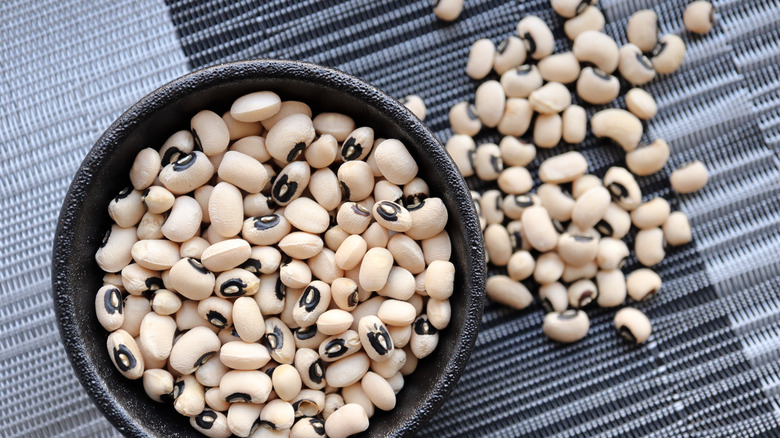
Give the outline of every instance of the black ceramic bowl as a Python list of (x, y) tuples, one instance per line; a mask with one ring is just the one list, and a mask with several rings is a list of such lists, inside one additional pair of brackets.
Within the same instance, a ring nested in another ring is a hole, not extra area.
[(452, 299), (452, 317), (450, 326), (442, 332), (437, 352), (420, 362), (416, 372), (408, 377), (393, 412), (377, 412), (366, 435), (373, 437), (412, 435), (439, 407), (462, 373), (474, 343), (482, 314), (485, 275), (482, 236), (466, 185), (441, 145), (422, 123), (394, 99), (369, 84), (342, 72), (302, 62), (259, 60), (221, 65), (191, 73), (156, 90), (129, 109), (102, 135), (84, 160), (74, 179), (63, 203), (53, 248), (53, 292), (61, 335), (73, 366), (82, 384), (98, 406), (119, 431), (128, 436), (183, 437), (201, 436), (171, 406), (156, 403), (147, 397), (140, 382), (125, 380), (113, 366), (106, 351), (107, 332), (99, 325), (94, 312), (94, 295), (102, 284), (102, 273), (94, 260), (94, 255), (110, 222), (106, 207), (116, 193), (129, 184), (128, 171), (137, 152), (146, 147), (159, 147), (171, 133), (188, 127), (190, 118), (201, 109), (225, 111), (237, 97), (252, 91), (273, 90), (285, 99), (296, 99), (309, 103), (315, 111), (337, 111), (352, 115), (360, 125), (373, 126), (378, 136), (399, 138), (410, 149), (433, 193), (442, 198), (450, 213), (448, 228), (453, 246), (453, 262), (457, 268), (456, 289)]

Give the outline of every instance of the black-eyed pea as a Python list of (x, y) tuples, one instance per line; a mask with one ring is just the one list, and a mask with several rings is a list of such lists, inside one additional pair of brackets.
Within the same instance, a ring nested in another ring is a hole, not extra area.
[(637, 309), (627, 307), (620, 310), (615, 314), (614, 321), (615, 326), (620, 336), (630, 342), (639, 344), (645, 342), (650, 336), (652, 332), (652, 327), (649, 318), (643, 313)]
[(337, 175), (333, 171), (328, 168), (324, 168), (316, 171), (311, 175), (309, 189), (314, 200), (326, 210), (334, 210), (340, 205), (342, 196)]
[(151, 399), (159, 403), (164, 402), (171, 401), (174, 384), (174, 378), (168, 371), (160, 369), (146, 369), (143, 374), (143, 386), (146, 393)]
[(381, 362), (389, 359), (393, 353), (394, 345), (385, 325), (378, 316), (370, 315), (361, 317), (358, 323), (358, 331), (361, 343), (366, 353), (372, 360)]
[(407, 300), (405, 300), (414, 306), (416, 311), (416, 315), (420, 315), (421, 314), (424, 307), (424, 303), (423, 296), (418, 292), (413, 295)]
[(270, 353), (272, 358), (277, 362), (281, 364), (290, 364), (294, 361), (296, 349), (294, 339), (292, 333), (286, 324), (277, 317), (265, 318), (265, 326), (266, 344)]
[(375, 407), (364, 390), (360, 382), (342, 388), (341, 392), (346, 404), (358, 404), (364, 409), (368, 417), (371, 418), (375, 412)]
[(163, 282), (159, 272), (154, 271), (147, 269), (136, 263), (132, 263), (121, 269), (121, 284), (126, 291), (133, 295), (139, 295), (148, 294), (163, 287)]
[(251, 254), (251, 247), (247, 241), (240, 239), (229, 239), (210, 245), (202, 254), (201, 262), (206, 269), (215, 272), (223, 272), (234, 268), (246, 262)]
[(439, 340), (439, 334), (437, 329), (429, 322), (427, 315), (423, 314), (418, 316), (412, 325), (412, 334), (409, 343), (413, 355), (419, 359), (424, 358), (431, 354), (438, 344)]
[(524, 42), (528, 53), (533, 59), (540, 60), (552, 54), (554, 47), (554, 38), (552, 32), (544, 21), (540, 18), (536, 16), (526, 16), (518, 22), (516, 30), (519, 36)]
[(488, 39), (479, 39), (473, 43), (470, 49), (466, 67), (466, 72), (469, 77), (476, 80), (482, 79), (489, 74), (493, 66), (496, 50), (494, 43)]
[(625, 98), (626, 106), (629, 111), (639, 118), (645, 120), (651, 119), (657, 114), (658, 108), (654, 98), (645, 90), (638, 88), (633, 88), (626, 93)]
[(500, 303), (515, 309), (523, 309), (529, 306), (534, 298), (523, 284), (511, 279), (510, 277), (502, 275), (494, 275), (488, 278), (486, 285), (487, 296), (492, 300)]
[[(259, 133), (244, 136), (230, 146), (228, 150), (231, 151), (239, 152), (251, 157), (258, 162), (263, 163), (271, 159), (271, 157), (265, 145), (265, 138), (260, 136)], [(268, 176), (267, 171), (264, 175)]]
[(288, 234), (281, 239), (278, 244), (280, 250), (289, 256), (301, 260), (305, 260), (315, 256), (321, 252), (324, 244), (321, 238), (316, 234), (300, 231)]
[(504, 193), (512, 195), (518, 195), (525, 194), (533, 188), (533, 180), (531, 174), (525, 167), (517, 166), (511, 166), (513, 167), (506, 168), (500, 173), (497, 179), (498, 186)]
[(420, 360), (412, 353), (411, 346), (407, 345), (404, 349), (407, 358), (406, 363), (401, 369), (400, 371), (403, 376), (407, 376), (415, 371)]
[(582, 33), (586, 31), (603, 31), (606, 22), (603, 14), (597, 6), (588, 6), (577, 16), (569, 19), (564, 22), (564, 31), (568, 38), (573, 41)]
[(622, 239), (628, 232), (631, 226), (631, 218), (628, 212), (613, 202), (611, 202), (602, 219), (595, 225), (595, 229), (602, 235), (606, 237), (611, 237), (617, 239)]
[(344, 162), (339, 167), (337, 173), (341, 189), (344, 196), (347, 200), (358, 202), (363, 200), (370, 196), (374, 185), (374, 178), (370, 167), (365, 161), (353, 161)]
[(559, 280), (562, 274), (565, 266), (563, 261), (556, 252), (550, 252), (543, 254), (537, 259), (534, 271), (534, 280), (540, 284), (548, 284)]
[(527, 49), (523, 40), (515, 36), (509, 36), (498, 45), (493, 61), (493, 69), (500, 75), (511, 69), (524, 63), (527, 55)]
[(161, 214), (167, 212), (173, 205), (175, 201), (175, 196), (165, 188), (160, 186), (151, 186), (142, 192), (141, 202), (147, 207), (147, 212), (153, 214)]
[(99, 322), (107, 331), (111, 332), (120, 328), (124, 322), (124, 314), (123, 310), (124, 304), (121, 292), (116, 286), (110, 285), (104, 285), (97, 292), (95, 300), (95, 308), (97, 316)]
[(567, 266), (579, 267), (596, 259), (599, 246), (599, 239), (587, 233), (582, 233), (574, 234), (566, 232), (561, 234), (558, 243), (556, 251)]
[(229, 130), (223, 119), (217, 114), (212, 111), (204, 110), (196, 114), (191, 120), (190, 126), (195, 144), (208, 156), (218, 155), (227, 149), (230, 138)]
[(542, 205), (541, 198), (535, 194), (531, 193), (532, 194), (507, 195), (504, 199), (501, 205), (504, 215), (508, 218), (515, 220), (520, 219), (525, 209), (535, 205)]
[[(484, 232), (484, 239), (485, 247), (490, 259), (491, 264), (498, 266), (506, 266), (512, 254), (513, 249), (511, 243), (508, 232), (505, 227), (499, 224), (492, 224), (487, 226)], [(431, 281), (431, 272), (426, 272), (426, 282)], [(438, 299), (445, 299), (446, 297)]]
[(206, 327), (194, 327), (182, 335), (173, 345), (170, 355), (169, 362), (172, 368), (183, 375), (188, 375), (194, 373), (200, 366), (220, 349), (221, 345), (220, 341), (216, 334)]
[(149, 300), (142, 296), (136, 296), (130, 295), (125, 297), (123, 305), (123, 310), (124, 318), (120, 328), (133, 337), (139, 336), (141, 323), (144, 317), (151, 312), (151, 306)]
[(385, 324), (391, 326), (404, 326), (409, 325), (414, 321), (417, 314), (416, 310), (413, 305), (407, 302), (393, 299), (388, 299), (383, 302), (377, 312), (377, 317)]
[(652, 51), (658, 42), (658, 16), (653, 10), (643, 9), (632, 14), (627, 23), (626, 33), (629, 43), (636, 45), (642, 52), (647, 53)]
[(387, 328), (389, 333), (393, 341), (393, 344), (396, 349), (400, 349), (405, 347), (408, 343), (410, 339), (411, 335), (412, 328), (411, 324), (403, 327), (389, 326)]
[(692, 193), (701, 189), (707, 184), (709, 178), (706, 166), (700, 161), (696, 160), (685, 164), (681, 166), (672, 172), (669, 178), (672, 188), (675, 192), (685, 194)]
[(448, 299), (452, 294), (454, 289), (455, 271), (454, 265), (448, 261), (434, 261), (426, 268), (425, 285), (425, 289), (429, 296), (441, 300)]
[[(339, 228), (346, 233), (355, 235), (363, 233), (368, 227), (371, 222), (372, 218), (371, 212), (360, 204), (353, 202), (346, 202), (341, 205), (338, 211), (336, 218)], [(337, 249), (341, 246), (339, 245), (334, 249)]]
[(361, 263), (359, 276), (360, 284), (364, 289), (371, 291), (377, 291), (383, 288), (387, 282), (394, 261), (393, 256), (386, 248), (371, 248), (366, 253)]
[[(516, 138), (508, 134), (507, 136), (503, 137), (499, 144), (499, 149), (502, 160), (505, 165), (514, 166), (526, 166), (536, 157), (536, 149), (533, 144), (524, 141)], [(471, 175), (463, 175), (467, 177)], [(471, 143), (473, 146), (473, 139)]]
[(446, 150), (453, 160), (460, 173), (465, 177), (474, 176), (474, 156), (476, 151), (476, 147), (474, 141), (469, 135), (455, 134), (448, 139), (445, 146)]
[(261, 122), (265, 130), (270, 130), (276, 123), (290, 115), (295, 114), (303, 114), (311, 118), (312, 114), (311, 108), (305, 103), (297, 101), (282, 101), (278, 111), (270, 117), (264, 118)]
[(159, 178), (164, 187), (174, 195), (180, 195), (188, 193), (207, 183), (213, 176), (215, 169), (211, 162), (205, 154), (199, 151), (195, 151), (181, 157), (177, 160), (172, 162), (164, 167), (159, 174)]
[(612, 270), (600, 270), (596, 276), (596, 283), (599, 291), (597, 299), (597, 304), (601, 307), (606, 308), (615, 307), (623, 304), (627, 294), (626, 280), (624, 275), (620, 269)]
[(315, 349), (329, 336), (318, 331), (316, 324), (305, 328), (298, 328), (293, 331), (293, 335), (295, 340), (296, 349), (306, 348)]
[(670, 155), (670, 150), (668, 145), (663, 139), (657, 139), (648, 145), (641, 145), (634, 150), (626, 154), (626, 163), (629, 170), (633, 173), (640, 176), (645, 176), (653, 174), (661, 170), (665, 165)]
[(552, 221), (546, 209), (541, 206), (534, 206), (526, 209), (523, 213), (521, 221), (524, 237), (534, 249), (543, 252), (550, 251), (557, 245), (559, 234), (553, 225)]
[[(324, 388), (326, 384), (325, 372), (321, 358), (317, 351), (307, 348), (301, 348), (296, 351), (294, 358), (294, 365), (300, 376), (303, 384), (310, 389), (316, 390)], [(368, 363), (368, 357), (364, 358)], [(366, 369), (369, 367), (366, 363)]]
[(241, 341), (232, 341), (221, 346), (219, 359), (226, 367), (237, 370), (255, 370), (260, 368), (269, 362), (271, 358), (266, 347), (255, 342), (250, 343)]
[(265, 187), (269, 180), (268, 174), (263, 165), (257, 160), (250, 156), (237, 151), (229, 151), (225, 153), (218, 169), (218, 174), (220, 178), (251, 194), (255, 194), (260, 192)]
[(597, 186), (602, 186), (602, 180), (595, 175), (589, 174), (585, 174), (578, 177), (572, 182), (571, 191), (571, 195), (576, 199), (577, 199), (590, 189)]
[(112, 362), (119, 372), (126, 378), (133, 380), (141, 378), (144, 373), (144, 358), (137, 344), (131, 335), (124, 330), (119, 329), (109, 335), (107, 341), (107, 349)]
[(335, 161), (338, 154), (338, 142), (332, 135), (324, 134), (315, 139), (304, 152), (305, 160), (313, 167), (317, 169), (323, 169), (328, 167)]
[(292, 114), (278, 121), (269, 131), (266, 136), (266, 147), (270, 155), (275, 159), (285, 163), (292, 162), (313, 142), (315, 135), (315, 128), (312, 120), (308, 115), (300, 114)]
[(630, 213), (632, 222), (638, 229), (645, 229), (659, 227), (665, 223), (669, 217), (670, 213), (670, 208), (669, 203), (663, 198), (657, 197), (643, 203)]
[(566, 287), (558, 281), (540, 286), (539, 291), (539, 298), (543, 308), (546, 313), (555, 312), (562, 313), (569, 307), (569, 295)]
[[(372, 295), (374, 291), (369, 291), (363, 288), (360, 284), (360, 268), (359, 266), (351, 270), (344, 271), (344, 277), (350, 279), (357, 287), (357, 302), (359, 303), (368, 299)], [(352, 328), (356, 329), (357, 326), (355, 322)]]
[(360, 127), (351, 132), (343, 143), (340, 150), (340, 156), (343, 161), (360, 160), (365, 160), (371, 152), (374, 142), (374, 132), (372, 128), (366, 127)]
[(715, 7), (708, 1), (697, 0), (688, 4), (683, 14), (683, 23), (688, 31), (703, 35), (710, 31), (715, 21)]
[(284, 216), (291, 225), (298, 229), (309, 233), (318, 234), (325, 232), (328, 228), (330, 221), (330, 217), (327, 210), (310, 198), (301, 197), (292, 201), (284, 210)]
[(221, 329), (232, 326), (232, 312), (233, 302), (222, 298), (212, 296), (203, 300), (198, 303), (198, 312), (200, 316), (216, 328)]
[(194, 416), (200, 414), (205, 408), (205, 391), (203, 386), (198, 382), (194, 376), (188, 375), (177, 377), (173, 391), (173, 405), (177, 412), (185, 416)]
[(631, 211), (638, 207), (641, 203), (642, 194), (638, 184), (632, 174), (624, 168), (620, 167), (610, 167), (604, 176), (603, 184), (610, 192), (615, 203), (625, 210)]
[(363, 377), (361, 381), (362, 388), (373, 404), (378, 408), (385, 411), (389, 411), (395, 408), (396, 402), (395, 392), (385, 378), (376, 373), (369, 371)]
[(198, 315), (198, 301), (190, 300), (184, 300), (180, 309), (176, 312), (175, 317), (178, 330), (183, 332), (195, 327), (202, 326), (208, 326), (209, 331), (213, 327)]
[(351, 313), (340, 309), (330, 309), (321, 314), (317, 320), (316, 326), (317, 324), (318, 331), (326, 335), (334, 335), (345, 332), (354, 323), (354, 318)]
[[(543, 79), (536, 65), (524, 65), (511, 69), (501, 75), (500, 82), (506, 96), (510, 98), (527, 98), (531, 92), (539, 88), (543, 85)], [(474, 136), (478, 130), (472, 134), (467, 134)]]
[(566, 343), (571, 343), (579, 341), (586, 336), (590, 326), (590, 322), (586, 313), (581, 310), (570, 309), (563, 312), (551, 312), (546, 315), (543, 322), (542, 329), (543, 333), (550, 339), (557, 342)]
[(562, 138), (566, 143), (575, 144), (581, 143), (585, 139), (587, 128), (587, 116), (585, 109), (578, 105), (571, 105), (563, 111), (561, 116), (562, 120)]
[(274, 390), (281, 400), (289, 402), (293, 400), (301, 391), (302, 385), (302, 381), (300, 375), (294, 366), (287, 364), (282, 364), (274, 368), (272, 375), (272, 382)]
[(303, 389), (297, 393), (290, 401), (295, 411), (296, 418), (301, 417), (312, 417), (322, 413), (326, 406), (326, 395), (323, 391), (308, 389)]
[(568, 303), (571, 307), (579, 309), (587, 306), (599, 296), (599, 289), (597, 289), (596, 285), (593, 281), (586, 279), (582, 279), (573, 283), (568, 287), (567, 292)]
[(571, 215), (573, 223), (582, 229), (586, 229), (594, 227), (604, 216), (611, 202), (611, 197), (610, 192), (604, 187), (598, 186), (590, 189), (579, 198), (575, 202)]
[(358, 382), (368, 370), (370, 366), (370, 360), (368, 356), (365, 352), (358, 352), (351, 355), (331, 363), (325, 371), (325, 379), (329, 385), (338, 388), (342, 388)]
[(202, 255), (205, 250), (210, 244), (207, 240), (197, 236), (196, 236), (181, 243), (180, 248), (180, 255), (182, 259), (189, 258), (200, 259)]
[(435, 0), (433, 4), (433, 13), (441, 20), (450, 22), (456, 20), (462, 12), (464, 4), (464, 0)]
[(489, 181), (496, 180), (500, 174), (504, 169), (504, 165), (502, 160), (500, 148), (496, 145), (492, 143), (487, 143), (479, 146), (476, 150), (474, 157), (474, 168), (477, 175), (482, 181)]
[(354, 234), (348, 236), (341, 244), (335, 253), (335, 261), (337, 266), (342, 269), (349, 270), (358, 266), (362, 260), (367, 250), (367, 243), (359, 234)]
[[(426, 313), (429, 319), (429, 322), (438, 330), (443, 330), (448, 326), (451, 318), (451, 306), (449, 300), (438, 300), (430, 297), (426, 304)], [(415, 315), (419, 314), (417, 311)], [(391, 337), (393, 334), (391, 331)]]
[[(244, 243), (248, 242), (254, 245), (271, 245), (279, 242), (291, 231), (291, 224), (285, 216), (278, 214), (270, 214), (270, 215), (251, 217), (245, 220), (242, 225), (241, 234), (245, 241)], [(204, 251), (204, 256), (209, 250)], [(240, 262), (245, 262), (249, 257)], [(248, 252), (251, 256), (251, 248)]]
[(580, 62), (592, 64), (607, 74), (610, 74), (615, 71), (618, 65), (619, 57), (619, 50), (617, 45), (611, 37), (599, 31), (593, 30), (588, 30), (579, 34), (574, 40), (572, 51)]
[(282, 102), (278, 95), (269, 91), (258, 91), (240, 97), (234, 101), (230, 109), (230, 114), (235, 120), (247, 123), (263, 121), (273, 116), (279, 112)]
[(624, 149), (625, 152), (630, 152), (637, 148), (643, 132), (642, 123), (637, 117), (628, 111), (616, 108), (611, 108), (602, 110), (593, 115), (590, 122), (593, 133), (596, 137), (604, 137), (610, 139)]
[(533, 114), (533, 110), (528, 100), (520, 98), (507, 98), (505, 105), (505, 109), (502, 117), (496, 129), (503, 135), (518, 137), (524, 135), (530, 126)]
[(549, 82), (555, 82), (564, 84), (568, 84), (574, 82), (580, 74), (580, 63), (571, 51), (551, 55), (539, 61), (538, 66), (539, 71), (543, 79)]
[(333, 362), (351, 355), (361, 350), (362, 346), (359, 335), (355, 330), (344, 330), (339, 334), (330, 336), (322, 341), (317, 348), (319, 355), (324, 362)]
[(232, 434), (228, 427), (227, 418), (223, 413), (209, 409), (205, 409), (195, 416), (190, 417), (190, 425), (198, 432), (210, 438), (229, 438)]
[(645, 266), (652, 266), (661, 262), (665, 256), (665, 245), (664, 234), (661, 228), (655, 228), (645, 229), (638, 232), (635, 239), (635, 252), (638, 261)]
[[(235, 330), (239, 337), (245, 342), (257, 342), (265, 333), (265, 327), (263, 317), (259, 306), (255, 299), (247, 296), (243, 296), (238, 298), (233, 304), (232, 317)], [(259, 281), (255, 277), (255, 282), (259, 285)]]
[(312, 120), (314, 128), (318, 134), (323, 135), (327, 134), (333, 136), (338, 142), (342, 142), (346, 140), (351, 132), (355, 131), (355, 123), (352, 118), (343, 114), (330, 112), (320, 113)]
[[(198, 203), (201, 209), (202, 222), (206, 223), (210, 223), (211, 221), (208, 208), (211, 195), (213, 192), (214, 186), (206, 184), (208, 185), (203, 185), (195, 189), (193, 193), (193, 197)], [(173, 205), (174, 198), (171, 198), (171, 204), (168, 209)]]
[(227, 418), (229, 430), (235, 435), (239, 437), (248, 437), (259, 428), (258, 420), (264, 405), (258, 404), (240, 402), (230, 403), (227, 413)]
[(531, 246), (529, 241), (524, 236), (522, 220), (516, 220), (509, 222), (506, 226), (507, 230), (509, 234), (513, 250), (516, 251), (521, 250), (530, 251), (532, 247)]
[(562, 117), (558, 114), (541, 114), (537, 116), (534, 126), (533, 135), (533, 142), (537, 147), (549, 149), (555, 147), (560, 141), (562, 137)]
[(408, 210), (402, 206), (392, 201), (379, 201), (374, 204), (373, 209), (373, 217), (378, 223), (389, 230), (402, 233), (408, 231), (412, 226), (412, 217)]
[(580, 152), (572, 151), (546, 159), (539, 167), (539, 177), (544, 182), (557, 184), (574, 181), (584, 175), (588, 168), (588, 162)]
[(331, 285), (332, 300), (341, 310), (351, 311), (359, 304), (359, 294), (357, 284), (352, 280), (348, 278), (337, 278)]
[(626, 277), (626, 289), (628, 296), (637, 301), (643, 301), (651, 298), (656, 295), (662, 286), (662, 278), (655, 272), (646, 268), (642, 268), (634, 271)]
[(685, 44), (681, 38), (674, 34), (666, 34), (659, 39), (657, 44), (653, 49), (650, 58), (654, 69), (657, 73), (666, 74), (672, 73), (680, 67), (684, 59), (686, 49)]
[[(512, 280), (517, 281), (525, 280), (531, 276), (535, 269), (535, 260), (531, 254), (528, 251), (520, 250), (513, 253), (507, 264), (507, 269), (508, 275)], [(427, 313), (431, 314), (430, 308)]]
[(286, 288), (280, 278), (278, 273), (265, 274), (260, 276), (260, 286), (257, 293), (253, 297), (260, 309), (262, 315), (275, 315), (281, 313), (285, 306)]
[(425, 104), (423, 100), (420, 96), (416, 95), (408, 95), (403, 98), (399, 99), (399, 102), (412, 112), (416, 117), (422, 121), (425, 119), (427, 109)]
[(497, 127), (503, 116), (506, 104), (506, 95), (500, 83), (494, 80), (490, 80), (484, 82), (478, 86), (475, 95), (475, 105), (477, 114), (483, 125), (492, 128)]
[(548, 183), (544, 183), (536, 190), (542, 205), (547, 209), (549, 215), (552, 219), (560, 221), (567, 221), (571, 219), (573, 209), (575, 205), (575, 200), (570, 196), (562, 191), (559, 185)]
[(251, 253), (249, 259), (241, 265), (241, 268), (256, 275), (265, 274), (269, 274), (277, 271), (281, 263), (281, 254), (279, 250), (274, 247), (268, 246), (257, 246), (251, 248)]
[(359, 321), (365, 316), (371, 315), (376, 316), (381, 305), (386, 299), (380, 296), (377, 296), (360, 303), (352, 312), (354, 320), (353, 325), (349, 328), (355, 331), (359, 331)]
[(584, 67), (577, 81), (576, 89), (578, 96), (588, 103), (597, 105), (606, 104), (613, 101), (617, 97), (620, 90), (620, 84), (617, 78), (597, 68)]
[(541, 114), (556, 114), (561, 112), (571, 104), (571, 95), (566, 86), (558, 82), (548, 82), (547, 84), (531, 92), (527, 100), (535, 112)]
[(126, 187), (115, 196), (109, 204), (108, 209), (109, 217), (118, 225), (123, 228), (134, 227), (143, 218), (146, 208), (143, 202), (143, 196), (141, 191), (135, 190), (131, 187)]
[(142, 320), (139, 330), (139, 339), (141, 343), (141, 350), (145, 358), (149, 358), (150, 360), (163, 361), (168, 358), (172, 347), (174, 336), (177, 328), (175, 320), (169, 316), (158, 315), (156, 312), (149, 312)]
[(222, 399), (220, 391), (218, 386), (209, 388), (205, 392), (205, 397), (206, 406), (211, 409), (218, 412), (228, 412), (231, 404)]
[(136, 190), (143, 190), (152, 185), (161, 168), (161, 163), (160, 156), (157, 151), (151, 148), (145, 148), (137, 154), (133, 162), (129, 175), (131, 183)]
[(599, 240), (598, 244), (599, 246), (596, 258), (597, 263), (600, 269), (605, 270), (613, 270), (620, 269), (624, 265), (629, 254), (628, 246), (621, 240), (616, 238), (604, 237)]
[(191, 153), (194, 149), (194, 139), (191, 132), (188, 130), (180, 130), (171, 135), (160, 148), (158, 153), (163, 166), (177, 160), (182, 156)]
[(629, 43), (621, 47), (619, 54), (619, 64), (618, 68), (621, 76), (633, 85), (642, 85), (652, 80), (656, 74), (651, 60), (643, 54), (641, 49), (633, 44)]
[(412, 226), (405, 234), (411, 238), (417, 240), (422, 240), (430, 238), (442, 232), (448, 221), (448, 211), (442, 200), (437, 197), (429, 197), (412, 206), (408, 206), (408, 210), (412, 217)]
[[(223, 363), (220, 359), (219, 355), (214, 355), (203, 363), (194, 373), (195, 376), (199, 383), (206, 387), (218, 387), (222, 377), (231, 370), (226, 366)], [(220, 397), (221, 403), (227, 403), (224, 399)]]
[(689, 243), (692, 239), (692, 232), (689, 220), (685, 213), (678, 211), (670, 214), (662, 226), (665, 242), (672, 246), (677, 246)]
[(581, 279), (587, 279), (594, 278), (596, 275), (598, 270), (598, 266), (595, 260), (578, 267), (567, 265), (564, 269), (561, 280), (568, 283)]
[(310, 182), (311, 172), (309, 165), (305, 162), (299, 161), (295, 161), (286, 165), (280, 172), (273, 181), (271, 189), (271, 196), (273, 201), (280, 206), (285, 206), (300, 197)]
[(173, 288), (185, 297), (194, 300), (202, 300), (210, 296), (215, 287), (215, 275), (208, 270), (197, 260), (193, 258), (183, 258), (174, 264), (170, 271), (169, 280)]
[(325, 396), (325, 404), (322, 413), (323, 419), (326, 420), (337, 410), (345, 404), (342, 396), (338, 394), (334, 393)]
[[(164, 223), (160, 228), (161, 234), (166, 238), (175, 242), (184, 242), (196, 236), (200, 230), (202, 217), (202, 211), (200, 205), (194, 198), (187, 196), (181, 196), (176, 198), (170, 213)], [(239, 192), (238, 202), (241, 207), (241, 198)], [(239, 216), (239, 224), (243, 216)]]
[(121, 273), (105, 273), (103, 277), (103, 285), (110, 285), (119, 288), (120, 290), (124, 290), (124, 285), (123, 287)]
[(328, 437), (335, 438), (344, 438), (367, 430), (369, 426), (369, 420), (364, 408), (357, 404), (351, 403), (341, 407), (330, 415), (325, 423), (325, 430)]
[(467, 102), (459, 102), (450, 109), (448, 116), (450, 124), (455, 134), (470, 136), (476, 135), (482, 129), (482, 123), (478, 117), (476, 108), (474, 105)]
[(451, 257), (452, 248), (450, 236), (445, 230), (436, 235), (421, 241), (421, 246), (424, 257), (425, 264), (429, 264), (436, 260), (449, 261)]
[(266, 373), (256, 370), (234, 370), (228, 372), (222, 377), (219, 387), (223, 399), (230, 403), (251, 403), (256, 404), (263, 403), (268, 399), (273, 387), (271, 379)]

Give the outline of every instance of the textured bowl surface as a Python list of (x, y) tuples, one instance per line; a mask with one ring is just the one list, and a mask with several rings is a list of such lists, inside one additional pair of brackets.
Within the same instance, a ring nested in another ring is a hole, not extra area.
[(100, 326), (94, 313), (94, 295), (102, 284), (102, 273), (94, 260), (94, 255), (110, 222), (106, 206), (116, 193), (129, 183), (128, 173), (136, 152), (146, 147), (158, 148), (171, 133), (189, 127), (189, 119), (202, 108), (224, 113), (235, 98), (252, 91), (273, 90), (284, 99), (294, 99), (308, 102), (315, 111), (340, 111), (355, 117), (358, 126), (367, 125), (375, 129), (378, 137), (395, 137), (405, 143), (419, 163), (421, 176), (428, 182), (433, 194), (442, 198), (450, 213), (448, 228), (453, 246), (452, 260), (457, 270), (451, 324), (441, 335), (439, 345), (434, 354), (420, 362), (416, 372), (409, 377), (398, 397), (397, 408), (391, 412), (377, 411), (366, 437), (411, 436), (439, 407), (462, 373), (475, 341), (484, 301), (484, 260), (482, 237), (467, 187), (441, 145), (424, 125), (394, 99), (369, 84), (342, 72), (302, 62), (259, 60), (225, 64), (191, 73), (156, 90), (124, 113), (99, 139), (81, 165), (64, 200), (55, 237), (53, 253), (53, 295), (62, 338), (74, 368), (83, 386), (111, 422), (126, 436), (185, 437), (201, 436), (171, 406), (156, 403), (147, 397), (140, 382), (125, 380), (113, 366), (106, 351), (107, 332)]

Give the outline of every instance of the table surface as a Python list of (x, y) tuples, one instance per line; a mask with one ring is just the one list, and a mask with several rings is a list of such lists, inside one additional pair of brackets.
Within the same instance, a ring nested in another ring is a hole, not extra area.
[[(658, 270), (665, 282), (662, 294), (638, 306), (653, 319), (655, 334), (645, 346), (631, 347), (618, 340), (611, 326), (612, 310), (592, 310), (592, 333), (583, 342), (562, 348), (545, 341), (539, 329), (543, 314), (538, 304), (519, 312), (489, 304), (473, 357), (456, 390), (420, 436), (647, 436), (662, 437), (779, 436), (780, 354), (780, 168), (780, 2), (776, 0), (717, 0), (718, 24), (703, 38), (686, 33), (680, 20), (685, 0), (602, 0), (600, 6), (608, 20), (605, 31), (622, 43), (627, 17), (635, 10), (651, 6), (660, 14), (662, 31), (681, 35), (689, 48), (681, 71), (656, 80), (644, 87), (658, 100), (660, 114), (646, 125), (646, 138), (666, 138), (674, 153), (662, 173), (639, 180), (646, 198), (662, 196), (691, 217), (695, 242), (670, 251)], [(0, 245), (0, 409), (4, 414), (3, 436), (114, 436), (119, 435), (92, 404), (71, 370), (56, 327), (50, 291), (51, 243), (62, 198), (77, 167), (95, 140), (123, 110), (158, 86), (193, 69), (225, 61), (249, 58), (301, 59), (336, 67), (372, 82), (398, 98), (413, 93), (423, 96), (429, 108), (427, 122), (442, 141), (451, 134), (446, 118), (449, 106), (473, 98), (475, 84), (464, 75), (465, 59), (472, 41), (485, 36), (497, 42), (513, 32), (519, 18), (536, 13), (556, 28), (556, 52), (571, 48), (561, 33), (562, 20), (551, 12), (548, 0), (521, 1), (467, 0), (464, 14), (452, 25), (435, 21), (429, 1), (305, 0), (290, 2), (276, 0), (202, 1), (189, 0), (37, 1), (10, 0), (0, 4)], [(711, 171), (711, 183), (699, 194), (678, 197), (667, 186), (670, 170), (692, 159), (702, 159)], [(614, 147), (593, 140), (579, 146), (598, 175), (621, 158)], [(496, 141), (495, 135), (483, 134), (479, 142)], [(540, 158), (568, 149), (561, 145)], [(632, 257), (628, 269), (638, 266)]]

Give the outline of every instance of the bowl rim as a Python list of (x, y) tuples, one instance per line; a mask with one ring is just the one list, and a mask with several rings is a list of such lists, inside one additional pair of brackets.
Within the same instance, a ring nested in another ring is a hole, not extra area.
[[(270, 59), (257, 59), (224, 63), (193, 71), (170, 81), (141, 98), (114, 121), (98, 139), (86, 155), (74, 177), (63, 200), (53, 241), (52, 258), (52, 295), (60, 336), (78, 380), (103, 415), (123, 434), (129, 436), (148, 436), (149, 431), (139, 425), (130, 413), (105, 390), (107, 382), (100, 377), (77, 328), (71, 282), (72, 274), (65, 255), (75, 236), (74, 227), (86, 198), (84, 189), (94, 183), (93, 169), (103, 165), (105, 152), (112, 152), (137, 125), (167, 105), (180, 99), (195, 88), (213, 87), (259, 74), (273, 77), (292, 70), (296, 80), (310, 81), (354, 96), (382, 113), (414, 139), (432, 145), (426, 152), (433, 154), (432, 161), (449, 163), (450, 169), (442, 169), (441, 176), (450, 187), (454, 200), (461, 206), (466, 198), (471, 203), (469, 189), (445, 149), (429, 128), (399, 102), (372, 84), (339, 70), (307, 62)], [(481, 231), (475, 210), (471, 205), (471, 211), (460, 218), (465, 233), (463, 253), (473, 271), (465, 273), (467, 282), (463, 287), (468, 291), (464, 304), (468, 307), (455, 352), (417, 414), (396, 426), (396, 430), (406, 433), (416, 431), (435, 413), (452, 390), (463, 372), (475, 344), (484, 306), (486, 269), (483, 263), (478, 263), (485, 258)]]

